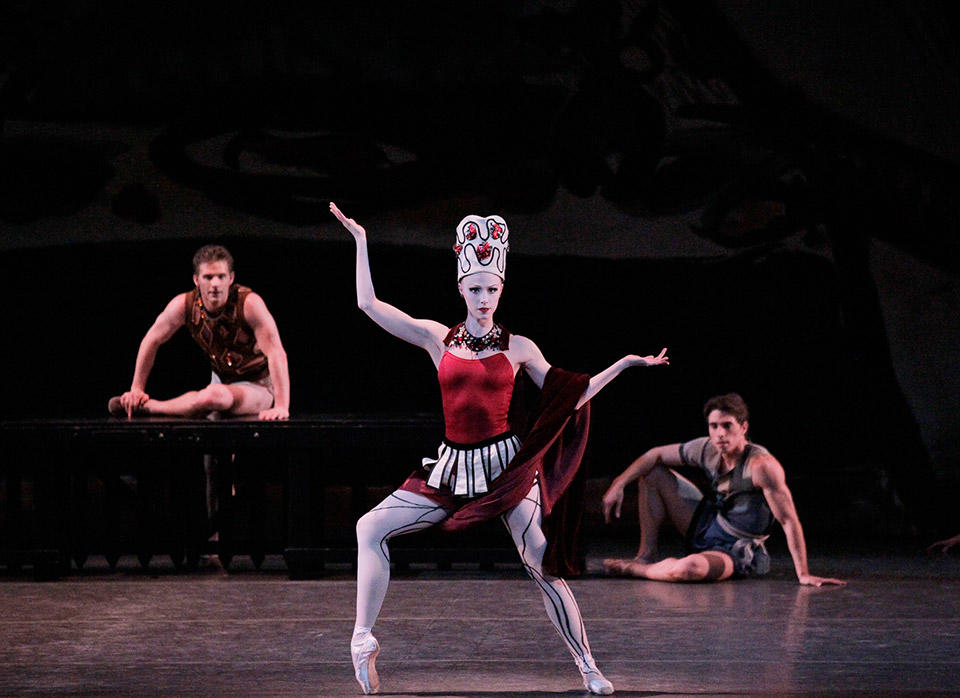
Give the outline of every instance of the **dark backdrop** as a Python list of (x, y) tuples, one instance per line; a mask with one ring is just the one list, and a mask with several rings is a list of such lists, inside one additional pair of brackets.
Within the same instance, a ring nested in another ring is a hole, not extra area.
[[(536, 340), (552, 363), (594, 373), (623, 353), (671, 347), (671, 368), (627, 373), (597, 399), (590, 459), (594, 474), (611, 476), (645, 448), (702, 433), (700, 406), (711, 394), (737, 389), (753, 406), (752, 434), (785, 462), (808, 526), (860, 535), (930, 536), (956, 527), (950, 505), (960, 473), (956, 408), (948, 406), (958, 384), (952, 314), (924, 324), (915, 360), (941, 373), (936, 392), (902, 384), (890, 348), (912, 330), (888, 325), (878, 286), (903, 306), (923, 306), (917, 267), (940, 274), (947, 308), (958, 296), (956, 26), (944, 3), (843, 4), (690, 2), (566, 2), (138, 3), (6, 3), (0, 12), (0, 261), (4, 307), (4, 418), (103, 415), (106, 398), (127, 387), (139, 339), (169, 297), (189, 287), (189, 258), (200, 243), (215, 238), (234, 249), (240, 281), (261, 292), (277, 319), (291, 361), (294, 411), (436, 411), (438, 394), (428, 359), (381, 333), (354, 306), (350, 246), (302, 231), (329, 224), (328, 199), (364, 220), (399, 221), (384, 239), (403, 241), (405, 226), (447, 231), (467, 210), (527, 217), (524, 233), (545, 256), (514, 252), (499, 321)], [(450, 253), (439, 237), (402, 245), (373, 244), (374, 275), (380, 295), (412, 313), (451, 323), (460, 319)], [(160, 355), (149, 389), (159, 396), (194, 387), (208, 378), (200, 354), (180, 335)], [(583, 254), (551, 257), (550, 226), (560, 215), (585, 220)], [(878, 240), (901, 253), (908, 281), (895, 288), (873, 273)], [(615, 227), (621, 240), (591, 247), (592, 227)], [(676, 241), (649, 251), (645, 230)], [(127, 127), (130, 139), (108, 135)]]

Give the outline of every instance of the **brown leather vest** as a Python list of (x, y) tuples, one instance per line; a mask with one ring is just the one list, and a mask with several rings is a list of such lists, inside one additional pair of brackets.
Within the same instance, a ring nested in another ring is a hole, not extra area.
[(186, 326), (190, 334), (210, 360), (212, 369), (225, 384), (243, 380), (257, 380), (268, 373), (268, 361), (257, 345), (253, 329), (244, 321), (243, 309), (246, 298), (251, 292), (250, 288), (234, 284), (230, 288), (226, 304), (215, 316), (211, 316), (203, 307), (198, 289), (194, 289), (185, 295)]

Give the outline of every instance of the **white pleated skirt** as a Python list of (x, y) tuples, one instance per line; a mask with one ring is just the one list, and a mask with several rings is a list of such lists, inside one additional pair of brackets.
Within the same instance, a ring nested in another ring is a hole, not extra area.
[(504, 471), (519, 449), (520, 440), (510, 432), (491, 441), (473, 445), (450, 444), (444, 441), (439, 445), (437, 458), (423, 458), (423, 467), (431, 472), (426, 484), (436, 488), (442, 485), (448, 486), (454, 495), (471, 497), (488, 492), (493, 481)]

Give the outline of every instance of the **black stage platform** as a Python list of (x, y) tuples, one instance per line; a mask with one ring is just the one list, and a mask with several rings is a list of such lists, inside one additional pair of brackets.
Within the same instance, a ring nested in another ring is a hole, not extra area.
[[(342, 414), (329, 413), (273, 422), (255, 420), (117, 419), (29, 420), (0, 422), (0, 567), (31, 567), (38, 578), (52, 578), (67, 573), (72, 565), (81, 569), (90, 555), (103, 555), (111, 566), (125, 553), (134, 553), (145, 569), (159, 556), (168, 557), (178, 567), (196, 568), (202, 554), (215, 554), (226, 567), (237, 554), (248, 555), (258, 567), (268, 554), (281, 553), (293, 578), (322, 575), (326, 562), (352, 560), (355, 551), (354, 524), (358, 517), (399, 484), (443, 434), (439, 415)], [(476, 546), (449, 543), (428, 544), (429, 551), (397, 550), (400, 564), (425, 556), (445, 567), (460, 559), (485, 559), (488, 566), (513, 550), (485, 550)], [(204, 456), (217, 458), (220, 509), (214, 526), (207, 519)], [(207, 542), (214, 527), (219, 539)]]
[[(848, 578), (848, 587), (816, 589), (796, 585), (786, 556), (777, 556), (771, 578), (706, 585), (681, 585), (597, 577), (572, 580), (599, 663), (622, 696), (693, 695), (859, 696), (960, 694), (960, 558), (883, 554), (861, 555), (834, 554), (812, 557), (811, 569)], [(0, 694), (13, 695), (349, 696), (357, 694), (347, 647), (353, 623), (355, 587), (349, 567), (318, 581), (289, 581), (281, 558), (267, 557), (260, 571), (236, 565), (230, 574), (214, 566), (183, 574), (167, 563), (157, 563), (146, 573), (131, 556), (112, 570), (101, 559), (91, 558), (84, 570), (51, 585), (0, 576)], [(376, 632), (383, 646), (379, 662), (384, 694), (412, 696), (542, 696), (583, 694), (578, 674), (546, 618), (537, 590), (515, 567), (486, 572), (455, 566), (451, 573), (414, 569), (394, 576)], [(599, 561), (596, 550), (589, 560), (594, 568)]]

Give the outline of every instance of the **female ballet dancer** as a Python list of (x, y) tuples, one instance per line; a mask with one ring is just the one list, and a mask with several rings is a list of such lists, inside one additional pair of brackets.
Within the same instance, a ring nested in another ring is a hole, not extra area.
[[(428, 459), (398, 489), (358, 520), (357, 612), (351, 650), (356, 677), (365, 694), (376, 693), (380, 685), (375, 663), (380, 647), (372, 632), (386, 593), (391, 568), (387, 543), (394, 536), (437, 526), (453, 530), (500, 515), (518, 548), (525, 570), (540, 588), (547, 614), (569, 650), (590, 693), (608, 695), (615, 690), (595, 665), (576, 601), (561, 575), (576, 570), (567, 515), (578, 515), (578, 502), (571, 501), (572, 488), (586, 441), (590, 399), (626, 367), (669, 364), (665, 349), (657, 356), (626, 356), (593, 378), (551, 367), (532, 340), (509, 332), (493, 321), (503, 288), (509, 233), (505, 220), (497, 216), (466, 216), (457, 227), (458, 288), (466, 306), (466, 320), (452, 328), (430, 320), (416, 319), (376, 297), (370, 272), (365, 229), (331, 203), (330, 210), (356, 240), (357, 305), (376, 323), (395, 336), (426, 350), (438, 371), (446, 432), (435, 459)], [(508, 414), (516, 375), (522, 368), (542, 391), (538, 416), (522, 444), (509, 427)]]

